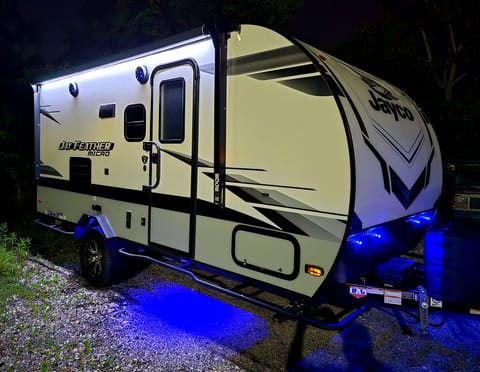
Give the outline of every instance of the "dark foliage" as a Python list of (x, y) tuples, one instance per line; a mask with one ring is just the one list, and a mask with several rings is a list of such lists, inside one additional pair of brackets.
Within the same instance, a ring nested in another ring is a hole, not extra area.
[(19, 221), (31, 207), (33, 195), (32, 189), (33, 177), (32, 169), (33, 139), (32, 128), (33, 114), (31, 90), (27, 81), (28, 74), (23, 59), (23, 52), (30, 42), (35, 40), (35, 29), (34, 25), (26, 23), (19, 15), (16, 1), (1, 2), (0, 9), (0, 43), (2, 47), (2, 55), (7, 58), (0, 58), (0, 88), (0, 150), (0, 182), (1, 186), (0, 199), (0, 221)]
[(82, 29), (69, 29), (67, 44), (73, 46), (63, 58), (67, 61), (88, 61), (110, 55), (195, 28), (207, 23), (217, 22), (222, 24), (253, 23), (268, 26), (287, 33), (291, 31), (291, 23), (296, 10), (303, 4), (303, 0), (146, 0), (105, 0), (101, 2), (94, 0), (85, 0), (82, 10), (83, 25)]
[(426, 111), (436, 130), (440, 140), (443, 156), (447, 158), (480, 159), (480, 153), (476, 150), (480, 139), (480, 78), (478, 66), (480, 59), (480, 7), (475, 0), (456, 1), (452, 0), (427, 0), (423, 1), (407, 0), (390, 1), (376, 0), (382, 16), (378, 21), (364, 26), (338, 52), (342, 58), (395, 84), (405, 91)]

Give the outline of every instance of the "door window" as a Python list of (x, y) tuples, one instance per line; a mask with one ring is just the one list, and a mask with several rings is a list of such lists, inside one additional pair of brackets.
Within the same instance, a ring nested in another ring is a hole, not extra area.
[(185, 80), (182, 78), (177, 78), (168, 80), (162, 81), (160, 85), (160, 106), (159, 110), (160, 114), (159, 119), (160, 121), (159, 140), (164, 143), (179, 143), (183, 142), (185, 129), (184, 123), (185, 115)]

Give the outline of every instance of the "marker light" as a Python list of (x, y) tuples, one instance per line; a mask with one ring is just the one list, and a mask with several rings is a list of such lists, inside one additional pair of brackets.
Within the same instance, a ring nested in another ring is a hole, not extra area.
[(135, 70), (135, 76), (138, 82), (142, 84), (148, 83), (149, 75), (147, 67), (142, 65), (143, 66), (138, 66)]
[(71, 83), (70, 82), (68, 89), (69, 89), (69, 93), (74, 97), (77, 97), (79, 93), (79, 91), (78, 84), (75, 82)]
[(310, 265), (308, 264), (306, 265), (305, 266), (305, 272), (310, 275), (317, 277), (321, 277), (324, 273), (324, 270), (320, 267), (314, 265)]

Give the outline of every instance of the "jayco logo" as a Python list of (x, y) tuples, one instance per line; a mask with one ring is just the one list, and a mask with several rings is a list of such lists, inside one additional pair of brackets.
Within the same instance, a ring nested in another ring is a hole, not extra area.
[(368, 91), (371, 98), (369, 102), (372, 108), (376, 111), (382, 112), (386, 114), (393, 115), (396, 121), (398, 122), (400, 117), (402, 119), (407, 119), (413, 122), (414, 118), (412, 112), (408, 108), (392, 101), (399, 100), (390, 91), (372, 79), (366, 76), (361, 76), (361, 80), (371, 88)]
[(413, 121), (414, 119), (413, 115), (407, 107), (399, 105), (399, 104), (388, 101), (376, 96), (373, 91), (369, 90), (370, 95), (372, 99), (368, 101), (374, 110), (383, 112), (387, 114), (394, 115), (395, 121), (399, 121), (399, 118), (406, 119)]

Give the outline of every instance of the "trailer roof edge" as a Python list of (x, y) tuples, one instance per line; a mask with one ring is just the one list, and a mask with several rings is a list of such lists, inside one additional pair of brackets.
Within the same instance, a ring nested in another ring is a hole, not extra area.
[(204, 26), (202, 26), (189, 30), (164, 38), (160, 40), (145, 44), (135, 48), (130, 49), (97, 59), (92, 60), (78, 65), (79, 66), (70, 67), (55, 73), (48, 73), (37, 77), (31, 85), (35, 85), (58, 79), (87, 70), (104, 66), (126, 60), (136, 58), (148, 53), (157, 51), (176, 44), (180, 45), (185, 44), (196, 38), (202, 37), (210, 37), (205, 31)]

